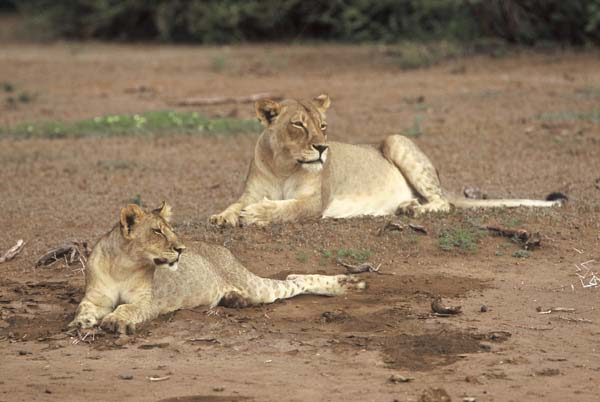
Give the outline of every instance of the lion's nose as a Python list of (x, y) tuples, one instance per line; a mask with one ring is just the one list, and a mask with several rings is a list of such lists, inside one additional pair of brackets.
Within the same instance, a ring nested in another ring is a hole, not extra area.
[(313, 147), (320, 153), (318, 154), (323, 154), (323, 152), (329, 147), (326, 145), (319, 145), (313, 144)]
[(177, 245), (173, 247), (174, 250), (179, 254), (180, 254), (184, 251), (186, 247), (182, 245)]

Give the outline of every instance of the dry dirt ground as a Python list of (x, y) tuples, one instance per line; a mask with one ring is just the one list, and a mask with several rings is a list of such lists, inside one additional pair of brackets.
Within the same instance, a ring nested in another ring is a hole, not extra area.
[[(440, 386), (457, 402), (468, 396), (480, 401), (598, 401), (599, 395), (600, 289), (587, 285), (600, 270), (600, 161), (600, 60), (598, 52), (518, 52), (506, 58), (475, 57), (449, 61), (427, 69), (403, 71), (376, 46), (275, 46), (207, 47), (57, 43), (43, 45), (9, 42), (0, 46), (0, 78), (36, 95), (34, 100), (14, 107), (0, 106), (1, 126), (45, 120), (74, 120), (109, 114), (171, 109), (171, 101), (189, 96), (244, 95), (267, 91), (303, 98), (327, 92), (333, 101), (328, 123), (331, 139), (352, 142), (375, 142), (412, 126), (419, 115), (422, 134), (416, 141), (436, 163), (445, 187), (459, 194), (465, 186), (479, 187), (491, 196), (540, 198), (557, 189), (570, 195), (564, 209), (463, 212), (412, 219), (400, 217), (318, 221), (269, 227), (217, 229), (207, 225), (208, 215), (222, 210), (239, 195), (257, 135), (63, 139), (0, 140), (0, 253), (22, 238), (27, 242), (22, 254), (0, 266), (0, 401), (409, 401), (417, 401), (424, 390)], [(361, 274), (370, 286), (366, 291), (335, 298), (304, 296), (270, 305), (238, 310), (219, 307), (209, 314), (203, 307), (160, 317), (127, 339), (103, 334), (80, 341), (64, 333), (81, 297), (84, 278), (79, 266), (58, 263), (46, 268), (33, 268), (37, 258), (51, 247), (71, 239), (95, 240), (117, 221), (119, 209), (138, 194), (149, 208), (166, 199), (174, 205), (176, 228), (190, 249), (200, 240), (225, 245), (254, 273), (275, 278), (291, 273), (342, 273), (335, 257), (350, 249), (379, 267), (381, 274)], [(488, 235), (476, 236), (476, 248), (466, 251), (440, 249), (440, 238), (453, 227), (470, 228), (479, 225), (499, 225), (541, 233), (541, 247), (524, 254), (512, 240)], [(189, 108), (209, 115), (253, 116), (252, 104)], [(446, 304), (463, 306), (460, 316), (436, 317), (430, 310), (431, 299), (441, 295)], [(381, 230), (389, 220), (423, 225), (427, 232)], [(409, 383), (391, 383), (389, 379), (393, 374), (413, 378)], [(131, 91), (143, 86), (153, 91)], [(558, 307), (572, 310), (547, 312)]]

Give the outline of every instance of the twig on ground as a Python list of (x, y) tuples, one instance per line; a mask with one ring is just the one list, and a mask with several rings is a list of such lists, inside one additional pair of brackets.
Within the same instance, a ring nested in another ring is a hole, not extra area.
[(524, 249), (529, 250), (540, 247), (541, 242), (541, 238), (540, 233), (536, 232), (534, 233), (530, 233), (524, 229), (515, 229), (505, 228), (497, 226), (482, 226), (481, 229), (489, 231), (499, 236), (506, 237), (516, 240)]
[(87, 241), (74, 240), (72, 241), (61, 245), (50, 250), (40, 257), (36, 263), (36, 267), (46, 267), (51, 265), (62, 258), (68, 266), (76, 262), (80, 263), (82, 267), (82, 272), (86, 267), (87, 259), (92, 251), (88, 245)]
[(350, 264), (341, 260), (342, 259), (337, 259), (337, 263), (342, 266), (346, 268), (348, 274), (356, 274), (368, 272), (371, 272), (379, 274), (385, 274), (380, 272), (381, 263), (376, 267), (374, 267), (369, 263), (364, 263), (357, 265)]
[(598, 272), (594, 272), (588, 265), (594, 263), (596, 260), (589, 260), (579, 264), (574, 264), (577, 270), (576, 274), (580, 280), (581, 284), (583, 288), (588, 288), (597, 287), (600, 283), (600, 278), (597, 276)]
[(418, 232), (424, 234), (428, 234), (428, 232), (426, 228), (420, 225), (409, 223), (408, 225), (413, 231)]
[(536, 310), (540, 314), (550, 314), (556, 312), (575, 312), (575, 309), (573, 308), (556, 307), (552, 307), (544, 311), (541, 307), (537, 307)]
[(0, 257), (0, 263), (3, 263), (11, 260), (22, 251), (26, 243), (21, 239), (19, 239), (16, 244), (16, 245), (12, 247), (4, 253), (5, 254)]
[(427, 229), (423, 226), (411, 223), (407, 224), (407, 225), (400, 222), (394, 222), (390, 221), (385, 224), (379, 231), (380, 235), (387, 230), (388, 231), (403, 231), (407, 228), (409, 228), (416, 232), (424, 234), (428, 234)]
[(265, 99), (274, 100), (282, 100), (284, 96), (270, 93), (257, 93), (246, 96), (230, 97), (219, 96), (213, 97), (198, 97), (188, 98), (175, 102), (175, 106), (195, 106), (212, 105), (232, 103), (250, 103)]
[(172, 377), (170, 376), (156, 377), (152, 376), (150, 377), (146, 377), (150, 380), (148, 381), (155, 382), (164, 381), (169, 379)]
[(388, 378), (388, 382), (393, 383), (406, 383), (414, 380), (414, 377), (410, 377), (397, 374), (393, 374)]
[(434, 313), (439, 316), (444, 316), (442, 317), (454, 315), (461, 313), (462, 306), (458, 306), (450, 307), (442, 305), (442, 301), (441, 297), (435, 297), (431, 304), (431, 308)]
[(530, 330), (541, 331), (547, 331), (552, 330), (555, 328), (553, 327), (541, 327), (525, 326), (513, 324), (505, 323), (501, 324), (504, 325), (517, 328), (518, 328)]
[(559, 316), (555, 318), (557, 319), (570, 322), (593, 323), (592, 322), (592, 321), (588, 319), (582, 318), (575, 318), (563, 316)]

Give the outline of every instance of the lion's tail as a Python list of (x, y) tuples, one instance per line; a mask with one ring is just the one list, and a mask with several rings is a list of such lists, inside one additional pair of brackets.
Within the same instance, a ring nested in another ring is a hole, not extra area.
[(451, 204), (458, 208), (468, 209), (471, 208), (489, 208), (502, 207), (507, 208), (524, 206), (527, 207), (559, 207), (564, 205), (568, 199), (566, 195), (557, 192), (553, 192), (547, 196), (545, 200), (523, 199), (473, 199), (451, 196), (449, 198)]

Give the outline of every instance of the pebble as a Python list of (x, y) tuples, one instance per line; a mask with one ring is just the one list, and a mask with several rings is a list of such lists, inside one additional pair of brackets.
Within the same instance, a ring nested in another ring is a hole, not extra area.
[(129, 380), (133, 379), (133, 375), (129, 374), (120, 374), (119, 377), (120, 379), (125, 380)]

